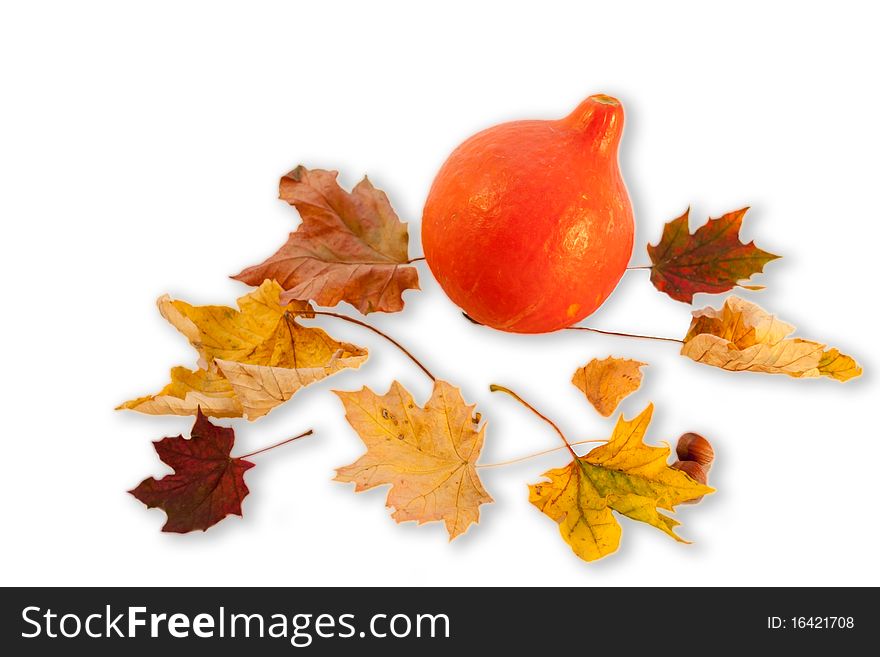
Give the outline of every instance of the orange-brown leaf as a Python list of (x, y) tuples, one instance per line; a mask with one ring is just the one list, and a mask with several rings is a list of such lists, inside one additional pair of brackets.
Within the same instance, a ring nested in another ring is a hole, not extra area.
[[(748, 208), (744, 208), (710, 220), (691, 234), (689, 230), (689, 209), (681, 216), (665, 225), (661, 239), (657, 245), (648, 245), (647, 250), (653, 265), (651, 269), (651, 280), (655, 287), (676, 300), (691, 303), (695, 293), (722, 293), (747, 280), (754, 274), (762, 272), (765, 264), (780, 257), (757, 248), (753, 242), (743, 244), (738, 237), (741, 225)], [(743, 285), (749, 289), (762, 289), (758, 286)]]
[(647, 364), (634, 360), (609, 357), (602, 360), (594, 359), (576, 371), (573, 376), (572, 383), (585, 394), (586, 398), (601, 415), (608, 417), (614, 412), (621, 400), (636, 390), (641, 384), (642, 374), (640, 368)]
[(310, 170), (301, 165), (280, 179), (280, 198), (295, 206), (303, 221), (277, 252), (261, 264), (247, 268), (233, 278), (255, 286), (267, 279), (275, 279), (284, 289), (281, 302), (312, 301), (323, 306), (334, 306), (344, 300), (365, 314), (376, 311), (397, 312), (403, 309), (402, 291), (419, 288), (416, 267), (409, 266), (407, 226), (399, 220), (383, 191), (376, 189), (366, 177), (349, 194), (338, 185), (336, 171)]

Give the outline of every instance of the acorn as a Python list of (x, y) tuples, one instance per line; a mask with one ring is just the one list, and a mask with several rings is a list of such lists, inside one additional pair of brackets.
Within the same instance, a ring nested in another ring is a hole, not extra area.
[(708, 472), (714, 459), (714, 451), (709, 441), (699, 434), (690, 432), (682, 435), (678, 440), (676, 451), (678, 457), (680, 461), (692, 461), (698, 463)]
[[(700, 484), (706, 485), (708, 480), (708, 476), (705, 468), (699, 462), (688, 460), (674, 462), (670, 467), (682, 471)], [(703, 496), (684, 502), (682, 504), (695, 504), (702, 500)]]

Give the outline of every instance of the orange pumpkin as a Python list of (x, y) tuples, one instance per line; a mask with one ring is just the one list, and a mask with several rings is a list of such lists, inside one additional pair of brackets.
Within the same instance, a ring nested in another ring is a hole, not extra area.
[(454, 150), (436, 176), (425, 205), (422, 223), (422, 242), (428, 266), (448, 296), (474, 320), (500, 330), (525, 333), (550, 332), (574, 324), (594, 312), (612, 292), (627, 267), (632, 249), (634, 226), (631, 204), (618, 167), (618, 148), (623, 126), (623, 109), (618, 100), (605, 95), (590, 96), (570, 114), (559, 120), (527, 120), (501, 124), (477, 133)]

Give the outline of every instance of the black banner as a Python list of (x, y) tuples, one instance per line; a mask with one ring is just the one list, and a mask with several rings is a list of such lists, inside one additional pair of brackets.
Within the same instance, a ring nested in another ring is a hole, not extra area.
[(90, 655), (192, 655), (194, 650), (263, 655), (314, 654), (450, 655), (450, 650), (466, 650), (468, 654), (502, 649), (516, 655), (564, 651), (587, 655), (598, 648), (631, 654), (638, 649), (701, 654), (714, 646), (819, 651), (827, 649), (850, 655), (878, 634), (878, 609), (873, 589), (802, 588), (786, 589), (650, 588), (494, 589), (430, 588), (8, 588), (2, 590), (2, 644), (5, 654), (62, 654), (75, 649)]

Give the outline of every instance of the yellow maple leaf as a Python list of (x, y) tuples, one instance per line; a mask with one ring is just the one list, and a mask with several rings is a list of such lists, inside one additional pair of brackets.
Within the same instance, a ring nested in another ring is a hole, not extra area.
[(799, 338), (788, 338), (795, 327), (779, 320), (756, 305), (734, 295), (726, 299), (721, 309), (706, 308), (693, 312), (693, 317), (680, 354), (701, 363), (733, 371), (749, 371), (787, 375), (795, 378), (827, 376), (842, 382), (861, 375), (862, 370), (855, 360), (824, 344)]
[(585, 394), (588, 400), (601, 415), (608, 417), (614, 412), (621, 400), (636, 390), (641, 384), (642, 374), (640, 368), (647, 364), (634, 360), (609, 357), (602, 360), (594, 359), (576, 371), (573, 376), (572, 383)]
[(355, 392), (335, 391), (344, 404), (347, 419), (366, 445), (368, 451), (353, 464), (337, 469), (336, 481), (354, 482), (356, 492), (390, 483), (386, 504), (395, 509), (392, 516), (397, 522), (416, 521), (420, 523), (443, 520), (451, 541), (479, 520), (479, 505), (493, 501), (480, 482), (475, 466), (483, 445), (485, 429), (474, 414), (474, 406), (465, 403), (458, 388), (438, 379), (424, 409), (416, 405), (411, 394), (395, 380), (386, 395), (380, 396), (365, 387)]
[(621, 415), (608, 442), (575, 459), (567, 466), (548, 471), (544, 475), (549, 481), (530, 485), (530, 502), (559, 524), (560, 534), (579, 557), (587, 561), (596, 560), (613, 552), (618, 548), (621, 529), (612, 511), (651, 525), (679, 541), (686, 542), (673, 531), (679, 523), (657, 509), (673, 510), (675, 505), (711, 493), (714, 489), (696, 482), (683, 472), (668, 467), (669, 446), (657, 447), (644, 444), (643, 439), (653, 412), (653, 405), (649, 405), (634, 420), (627, 420)]
[(343, 369), (360, 367), (367, 357), (366, 349), (334, 340), (321, 328), (305, 327), (297, 322), (295, 313), (302, 314), (311, 308), (306, 302), (280, 303), (281, 289), (277, 282), (267, 280), (258, 288), (238, 300), (239, 310), (224, 306), (196, 306), (164, 296), (157, 301), (161, 314), (186, 337), (199, 354), (199, 370), (194, 372), (182, 367), (172, 369), (172, 382), (157, 394), (129, 401), (118, 407), (154, 414), (194, 415), (199, 407), (205, 415), (217, 417), (245, 417), (253, 421), (292, 397), (299, 389)]

